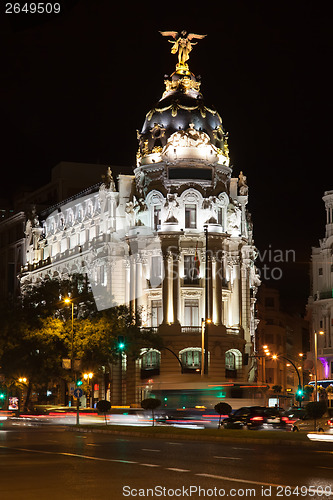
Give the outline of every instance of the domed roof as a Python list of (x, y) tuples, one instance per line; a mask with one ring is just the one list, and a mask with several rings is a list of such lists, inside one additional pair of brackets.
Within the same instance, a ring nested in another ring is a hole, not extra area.
[(176, 132), (182, 130), (187, 130), (190, 126), (199, 132), (203, 132), (207, 134), (211, 143), (219, 150), (223, 151), (226, 147), (226, 134), (223, 128), (221, 118), (217, 111), (212, 107), (207, 107), (204, 102), (203, 96), (200, 92), (200, 83), (190, 71), (185, 72), (177, 71), (165, 80), (166, 89), (162, 97), (151, 110), (147, 113), (146, 118), (139, 137), (141, 155), (144, 155), (152, 151), (165, 146), (170, 136)]

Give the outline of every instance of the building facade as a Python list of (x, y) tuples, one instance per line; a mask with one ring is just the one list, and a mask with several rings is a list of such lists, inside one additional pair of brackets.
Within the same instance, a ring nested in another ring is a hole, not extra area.
[[(26, 222), (26, 263), (20, 282), (37, 282), (47, 276), (66, 276), (78, 272), (86, 272), (99, 310), (125, 303), (142, 317), (142, 327), (151, 329), (162, 337), (167, 348), (160, 352), (153, 349), (143, 351), (139, 359), (132, 363), (123, 356), (121, 370), (115, 366), (109, 389), (102, 388), (112, 403), (137, 403), (149, 393), (161, 396), (178, 392), (191, 394), (186, 404), (193, 404), (193, 392), (209, 387), (220, 387), (253, 383), (256, 377), (255, 338), (255, 305), (257, 289), (260, 283), (254, 262), (257, 254), (253, 239), (253, 226), (247, 209), (248, 187), (245, 175), (232, 176), (227, 139), (220, 115), (213, 107), (206, 105), (200, 90), (200, 83), (189, 70), (187, 63), (180, 59), (175, 72), (165, 80), (165, 90), (161, 98), (147, 113), (142, 129), (138, 134), (139, 147), (134, 175), (119, 175), (115, 183), (110, 168), (97, 188), (55, 206), (40, 217), (36, 214)], [(234, 399), (242, 398), (242, 391), (238, 391)]]
[[(311, 277), (311, 296), (309, 297), (308, 308), (310, 314), (311, 328), (311, 352), (312, 360), (315, 361), (314, 337), (316, 332), (318, 343), (318, 355), (317, 370), (318, 380), (333, 379), (333, 191), (326, 191), (323, 197), (326, 213), (326, 224), (325, 237), (320, 240), (320, 246), (312, 248)], [(323, 335), (318, 333), (323, 331)]]

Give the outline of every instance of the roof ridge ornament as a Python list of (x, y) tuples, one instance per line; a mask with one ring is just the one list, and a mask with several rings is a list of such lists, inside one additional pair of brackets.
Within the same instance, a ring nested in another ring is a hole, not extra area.
[(171, 48), (171, 53), (175, 55), (178, 51), (178, 62), (176, 65), (176, 73), (184, 74), (189, 74), (189, 68), (186, 62), (189, 58), (189, 54), (191, 51), (193, 46), (197, 44), (197, 42), (191, 42), (191, 40), (196, 39), (203, 39), (207, 35), (201, 35), (192, 33), (188, 33), (184, 30), (179, 33), (175, 31), (160, 31), (162, 36), (171, 37), (176, 41), (171, 40), (167, 40), (173, 44)]

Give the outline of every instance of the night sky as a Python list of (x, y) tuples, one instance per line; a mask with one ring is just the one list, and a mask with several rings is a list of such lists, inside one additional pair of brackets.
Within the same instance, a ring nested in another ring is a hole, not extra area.
[(261, 258), (271, 249), (271, 258), (265, 261), (270, 270), (282, 264), (270, 261), (290, 250), (295, 250), (295, 259), (283, 266), (283, 277), (279, 280), (269, 279), (266, 284), (280, 288), (284, 305), (298, 304), (304, 310), (309, 284), (309, 261), (311, 250), (324, 235), (325, 216), (322, 195), (333, 187), (330, 141), (332, 133), (331, 67), (332, 63), (332, 21), (325, 3), (302, 0), (271, 2), (264, 1), (174, 2), (121, 2), (116, 6), (109, 0), (61, 1), (62, 15), (4, 15), (4, 2), (1, 7), (0, 90), (0, 107), (2, 123), (1, 160), (3, 176), (0, 197), (5, 199), (23, 186), (38, 187), (49, 181), (51, 168), (60, 161), (97, 162), (121, 166), (121, 173), (131, 173), (137, 149), (136, 129), (141, 129), (147, 112), (161, 96), (164, 89), (164, 75), (174, 72), (177, 57), (170, 53), (171, 46), (158, 30), (186, 31), (207, 35), (192, 51), (189, 63), (191, 72), (202, 77), (201, 89), (207, 105), (214, 105), (222, 117), (224, 127), (229, 133), (229, 147), (234, 176), (243, 171), (249, 183), (249, 209), (253, 217), (255, 242)]

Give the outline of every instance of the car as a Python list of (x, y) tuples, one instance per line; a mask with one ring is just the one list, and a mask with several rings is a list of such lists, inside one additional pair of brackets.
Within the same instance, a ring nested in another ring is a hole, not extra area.
[(305, 408), (301, 407), (296, 407), (298, 408), (292, 408), (288, 410), (285, 410), (282, 415), (287, 418), (284, 419), (289, 427), (293, 427), (291, 426), (298, 420), (302, 418), (303, 418), (306, 413), (306, 412)]
[(293, 423), (292, 430), (294, 432), (304, 431), (305, 432), (324, 432), (328, 433), (333, 434), (333, 408), (329, 408), (322, 417), (315, 420), (311, 418), (306, 414), (301, 418), (297, 420)]
[(226, 429), (234, 428), (239, 429), (245, 428), (250, 430), (261, 429), (286, 429), (286, 422), (287, 418), (283, 416), (283, 410), (279, 408), (271, 407), (251, 406), (253, 407), (241, 407), (223, 421), (223, 427)]

